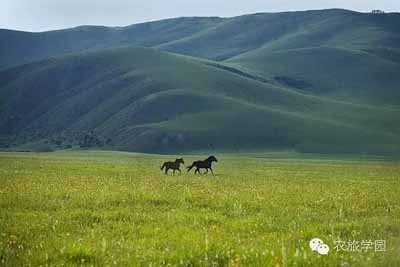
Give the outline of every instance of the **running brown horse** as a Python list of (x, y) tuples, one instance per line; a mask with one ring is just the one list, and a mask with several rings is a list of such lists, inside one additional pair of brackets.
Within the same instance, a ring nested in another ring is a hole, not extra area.
[(207, 160), (201, 161), (197, 161), (193, 162), (191, 166), (187, 167), (189, 173), (193, 167), (196, 167), (195, 174), (201, 174), (200, 169), (206, 169), (205, 175), (206, 174), (208, 173), (208, 170), (211, 170), (211, 173), (214, 175), (212, 168), (212, 162), (218, 162), (218, 161), (215, 156), (211, 156), (206, 159)]
[(173, 171), (173, 173), (174, 175), (176, 170), (178, 170), (180, 174), (181, 173), (180, 166), (180, 164), (184, 164), (184, 162), (183, 158), (178, 158), (180, 159), (177, 159), (173, 162), (166, 162), (162, 165), (160, 169), (163, 170), (165, 167), (165, 171), (164, 174), (167, 174), (170, 169), (174, 170)]

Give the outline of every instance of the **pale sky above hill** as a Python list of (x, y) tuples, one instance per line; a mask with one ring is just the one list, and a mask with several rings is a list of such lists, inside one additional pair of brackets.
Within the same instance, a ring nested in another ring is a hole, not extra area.
[(259, 12), (271, 12), (334, 8), (344, 8), (364, 12), (368, 12), (374, 9), (380, 9), (390, 12), (400, 12), (400, 0), (301, 0), (229, 0), (203, 0), (199, 1), (179, 0), (65, 0), (1, 0), (0, 7), (0, 28), (24, 30), (29, 31), (41, 31), (66, 28), (82, 25), (124, 26), (140, 22), (183, 16), (219, 16), (226, 17)]

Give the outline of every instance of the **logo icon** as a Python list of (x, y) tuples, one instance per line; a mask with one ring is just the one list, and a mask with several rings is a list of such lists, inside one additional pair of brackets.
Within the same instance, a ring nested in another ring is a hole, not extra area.
[(328, 255), (330, 249), (328, 245), (324, 243), (321, 239), (317, 238), (313, 238), (309, 243), (309, 245), (312, 251), (316, 252), (321, 255)]

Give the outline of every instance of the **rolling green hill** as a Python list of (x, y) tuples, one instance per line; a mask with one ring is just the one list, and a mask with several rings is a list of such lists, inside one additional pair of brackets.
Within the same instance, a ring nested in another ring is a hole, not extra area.
[(210, 149), (231, 150), (294, 149), (309, 151), (343, 152), (354, 151), (359, 152), (396, 150), (399, 143), (400, 130), (398, 114), (399, 109), (347, 103), (302, 93), (283, 87), (272, 81), (260, 81), (248, 74), (208, 61), (159, 51), (147, 48), (127, 47), (73, 55), (51, 59), (6, 70), (0, 73), (0, 94), (2, 101), (0, 108), (0, 127), (2, 136), (27, 135), (23, 142), (33, 145), (45, 142), (61, 145), (75, 145), (83, 140), (73, 135), (85, 132), (84, 139), (91, 138), (108, 141), (109, 146), (123, 150), (163, 152)]
[(229, 18), (205, 17), (192, 17), (171, 19), (120, 27), (83, 26), (70, 29), (37, 33), (22, 32), (7, 30), (0, 30), (0, 66), (12, 66), (53, 56), (57, 56), (70, 53), (124, 46), (138, 46), (153, 47), (177, 53), (215, 60), (225, 60), (258, 49), (265, 49), (274, 51), (322, 46), (344, 47), (355, 50), (364, 50), (382, 57), (394, 59), (399, 63), (400, 23), (400, 16), (397, 12), (381, 15), (368, 14), (338, 9), (275, 13), (261, 13)]
[(243, 69), (269, 79), (273, 79), (285, 86), (291, 87), (303, 92), (327, 96), (338, 99), (351, 99), (352, 102), (362, 103), (366, 102), (378, 105), (387, 105), (398, 106), (400, 102), (400, 92), (399, 88), (400, 80), (400, 63), (394, 62), (364, 51), (323, 46), (317, 47), (274, 51), (272, 52), (261, 49), (233, 59), (229, 60), (233, 67)]
[(75, 147), (102, 147), (122, 150), (160, 152), (204, 150), (246, 150), (291, 149), (312, 152), (331, 152), (376, 153), (399, 152), (400, 138), (400, 15), (395, 13), (380, 15), (358, 13), (346, 10), (333, 9), (301, 12), (262, 13), (229, 18), (179, 18), (113, 28), (94, 26), (85, 26), (64, 30), (39, 33), (32, 33), (0, 30), (0, 113), (0, 143), (4, 147), (51, 149)]
[(223, 19), (217, 18), (178, 18), (139, 24), (123, 27), (84, 26), (63, 30), (36, 33), (7, 30), (0, 30), (0, 67), (8, 67), (43, 59), (50, 57), (54, 57), (70, 53), (79, 52), (131, 45), (154, 46), (183, 38), (212, 27), (220, 22)]
[(344, 99), (350, 98), (354, 102), (362, 102), (367, 101), (382, 105), (398, 105), (400, 101), (400, 89), (398, 91), (400, 67), (399, 55), (400, 49), (400, 16), (396, 14), (390, 14), (382, 16), (375, 15), (336, 11), (334, 16), (326, 14), (307, 25), (303, 23), (301, 28), (267, 43), (261, 47), (236, 56), (228, 60), (234, 67), (246, 69), (259, 75), (279, 81), (284, 85), (321, 95)]

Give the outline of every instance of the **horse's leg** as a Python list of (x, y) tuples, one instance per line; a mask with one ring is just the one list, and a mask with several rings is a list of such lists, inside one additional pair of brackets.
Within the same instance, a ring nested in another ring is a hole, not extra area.
[(196, 167), (195, 174), (200, 173), (199, 168)]
[(164, 174), (167, 175), (168, 174), (168, 170), (169, 170), (166, 166)]
[(214, 177), (214, 174), (211, 166), (210, 168), (211, 172)]
[(208, 168), (206, 168), (206, 170), (204, 174), (208, 174)]
[(173, 175), (175, 175), (175, 173), (176, 169), (173, 169)]
[(178, 168), (177, 170), (179, 171), (179, 175), (181, 175), (181, 170)]

